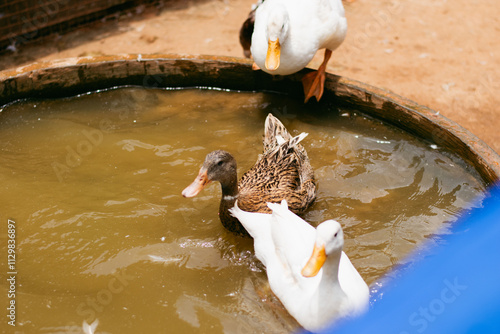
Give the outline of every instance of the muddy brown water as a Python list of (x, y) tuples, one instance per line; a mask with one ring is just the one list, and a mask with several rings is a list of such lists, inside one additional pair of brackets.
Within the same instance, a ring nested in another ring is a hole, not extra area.
[[(83, 320), (99, 319), (98, 331), (113, 333), (196, 332), (224, 333), (291, 332), (297, 327), (269, 291), (264, 268), (253, 255), (253, 241), (234, 236), (222, 228), (217, 215), (221, 186), (212, 183), (194, 199), (182, 198), (181, 192), (195, 177), (206, 154), (215, 149), (229, 150), (237, 158), (239, 175), (251, 167), (261, 152), (264, 120), (269, 111), (274, 113), (294, 135), (304, 131), (310, 134), (302, 143), (307, 150), (318, 181), (318, 198), (304, 218), (315, 225), (326, 219), (338, 219), (345, 231), (345, 251), (368, 284), (372, 285), (397, 264), (406, 264), (405, 257), (425, 240), (435, 244), (462, 210), (481, 205), (485, 186), (476, 173), (456, 156), (415, 138), (401, 130), (366, 117), (356, 111), (339, 109), (330, 104), (305, 106), (280, 95), (209, 90), (149, 90), (129, 87), (91, 93), (67, 99), (19, 102), (5, 107), (0, 114), (0, 212), (3, 224), (9, 218), (16, 222), (17, 278), (16, 301), (17, 330), (29, 332), (79, 332)], [(7, 295), (8, 286), (2, 281), (0, 294)], [(2, 256), (1, 267), (6, 268), (6, 256)], [(7, 254), (6, 243), (2, 241), (2, 253)]]

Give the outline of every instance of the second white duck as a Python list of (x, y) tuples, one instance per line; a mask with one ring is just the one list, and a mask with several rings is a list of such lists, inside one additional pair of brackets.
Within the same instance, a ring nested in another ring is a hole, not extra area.
[(309, 73), (302, 79), (304, 88), (306, 103), (313, 95), (319, 101), (323, 93), (326, 67), (331, 55), (332, 51), (339, 47), (346, 37), (347, 25), (344, 8), (341, 0), (267, 0), (258, 4), (255, 13), (251, 12), (249, 20), (253, 20), (253, 14), (255, 18), (250, 50), (256, 65), (270, 74), (287, 75), (300, 71), (310, 62), (319, 49), (325, 48), (324, 60), (317, 71)]
[(336, 320), (358, 315), (367, 309), (369, 300), (369, 289), (342, 249), (344, 244), (342, 228), (338, 222), (331, 220), (321, 223), (316, 229), (289, 210), (284, 199), (281, 204), (267, 203), (273, 214), (244, 212), (236, 204), (230, 211), (242, 224), (253, 238), (256, 257), (265, 265), (270, 286), (272, 290), (288, 311), (306, 330), (316, 332), (324, 329)]

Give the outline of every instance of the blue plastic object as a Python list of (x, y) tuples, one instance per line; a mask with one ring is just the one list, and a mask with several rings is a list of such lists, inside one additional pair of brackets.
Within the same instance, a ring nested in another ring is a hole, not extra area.
[(340, 323), (325, 332), (339, 334), (384, 333), (408, 334), (419, 333), (458, 334), (462, 333), (473, 334), (500, 334), (500, 190), (496, 188), (491, 190), (490, 195), (483, 200), (483, 208), (475, 209), (461, 219), (451, 228), (452, 233), (443, 237), (443, 243), (431, 250), (430, 255), (417, 261), (382, 288), (380, 300), (373, 303), (368, 312), (361, 317)]

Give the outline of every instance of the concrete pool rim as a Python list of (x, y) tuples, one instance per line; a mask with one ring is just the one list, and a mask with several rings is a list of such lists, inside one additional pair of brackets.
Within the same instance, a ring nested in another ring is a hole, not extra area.
[[(118, 55), (72, 58), (36, 63), (0, 72), (0, 107), (18, 100), (33, 98), (61, 98), (119, 86), (140, 86), (150, 88), (214, 87), (225, 89), (247, 91), (264, 91), (286, 93), (298, 97), (301, 102), (303, 95), (301, 77), (312, 69), (306, 69), (293, 75), (282, 77), (274, 77), (261, 71), (251, 70), (252, 61), (247, 59), (221, 56), (201, 56), (170, 54), (143, 55), (139, 54)], [(324, 100), (332, 100), (340, 106), (355, 108), (363, 113), (397, 127), (431, 143), (455, 153), (477, 170), (486, 185), (492, 185), (500, 181), (500, 156), (481, 140), (460, 125), (450, 120), (431, 109), (386, 90), (368, 85), (354, 80), (327, 73)]]

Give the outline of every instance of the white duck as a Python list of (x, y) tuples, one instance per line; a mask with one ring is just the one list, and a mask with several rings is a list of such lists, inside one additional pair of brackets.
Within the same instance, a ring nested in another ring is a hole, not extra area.
[(292, 316), (308, 331), (320, 331), (338, 319), (358, 315), (367, 309), (369, 298), (369, 288), (342, 250), (343, 244), (343, 232), (339, 223), (333, 220), (324, 221), (316, 229), (289, 210), (284, 199), (281, 204), (267, 203), (273, 214), (244, 212), (236, 204), (230, 211), (240, 221), (254, 239), (254, 247), (256, 256), (266, 267), (270, 287)]
[[(246, 55), (250, 55), (247, 49), (249, 45), (255, 64), (267, 73), (279, 75), (287, 75), (300, 71), (310, 62), (319, 49), (325, 48), (324, 60), (317, 71), (308, 74), (302, 79), (306, 103), (313, 95), (319, 101), (323, 93), (326, 67), (332, 52), (344, 41), (347, 30), (347, 23), (343, 6), (341, 0), (266, 0), (258, 3), (256, 8), (250, 14), (248, 19), (244, 24), (240, 32), (240, 40)], [(251, 44), (247, 39), (252, 30)]]

